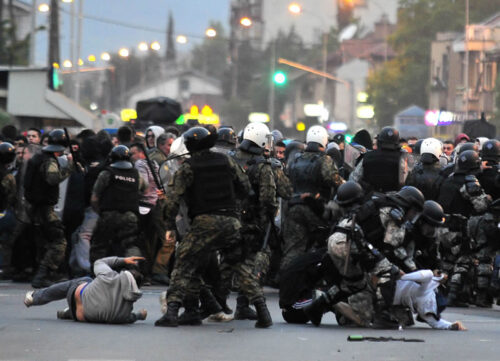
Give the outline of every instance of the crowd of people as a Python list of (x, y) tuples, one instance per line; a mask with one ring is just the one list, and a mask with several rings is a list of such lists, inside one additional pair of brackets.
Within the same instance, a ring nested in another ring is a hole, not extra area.
[[(439, 316), (446, 305), (490, 307), (500, 294), (500, 199), (500, 141), (486, 138), (471, 139), (462, 133), (453, 140), (400, 138), (397, 128), (384, 127), (374, 139), (367, 130), (360, 130), (349, 143), (342, 134), (331, 135), (320, 125), (309, 127), (305, 142), (285, 138), (277, 129), (272, 131), (263, 123), (250, 123), (238, 134), (230, 127), (197, 126), (181, 131), (174, 127), (151, 126), (141, 134), (124, 125), (115, 135), (85, 129), (73, 137), (60, 128), (45, 133), (33, 128), (22, 133), (12, 126), (4, 127), (0, 147), (2, 216), (0, 223), (2, 278), (28, 282), (36, 289), (27, 293), (24, 301), (27, 307), (67, 298), (69, 308), (58, 313), (58, 317), (91, 322), (124, 323), (146, 318), (147, 311), (133, 312), (133, 303), (139, 299), (141, 284), (161, 284), (169, 288), (161, 297), (163, 315), (154, 326), (200, 325), (205, 318), (222, 323), (235, 319), (256, 320), (255, 327), (266, 328), (273, 324), (262, 285), (279, 288), (281, 314), (286, 322), (320, 324), (324, 313), (334, 311), (338, 324), (365, 327), (400, 327), (414, 324), (413, 316), (437, 329), (465, 330), (461, 322), (448, 322)], [(231, 292), (238, 293), (234, 315), (227, 302)]]

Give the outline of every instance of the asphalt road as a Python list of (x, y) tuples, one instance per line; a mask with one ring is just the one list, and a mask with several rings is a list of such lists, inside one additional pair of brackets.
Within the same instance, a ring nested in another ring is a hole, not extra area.
[[(29, 285), (4, 282), (0, 285), (0, 361), (13, 360), (59, 361), (136, 360), (140, 361), (169, 360), (223, 361), (282, 360), (290, 361), (335, 360), (384, 360), (431, 360), (436, 361), (479, 360), (500, 360), (500, 308), (496, 306), (492, 309), (447, 309), (443, 315), (447, 320), (462, 320), (469, 331), (461, 332), (431, 330), (427, 325), (421, 324), (402, 330), (368, 330), (338, 327), (332, 314), (327, 314), (320, 328), (309, 325), (290, 325), (284, 322), (278, 309), (277, 290), (265, 289), (274, 324), (270, 329), (254, 329), (254, 321), (233, 321), (225, 324), (204, 322), (202, 326), (187, 326), (175, 328), (163, 328), (153, 327), (154, 321), (161, 316), (158, 299), (162, 288), (150, 287), (145, 288), (143, 298), (136, 304), (138, 308), (148, 308), (148, 318), (133, 325), (105, 325), (56, 320), (56, 311), (65, 307), (65, 301), (59, 301), (44, 306), (27, 308), (23, 305), (24, 293), (31, 289)], [(361, 334), (368, 336), (402, 337), (424, 339), (424, 343), (388, 342), (349, 342), (346, 337), (351, 334)], [(234, 296), (230, 301), (230, 307), (235, 305)]]

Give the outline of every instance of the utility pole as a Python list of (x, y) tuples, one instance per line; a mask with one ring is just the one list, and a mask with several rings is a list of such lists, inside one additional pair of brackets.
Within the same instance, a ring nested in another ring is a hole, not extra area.
[(271, 59), (270, 57), (271, 65), (271, 71), (269, 79), (270, 83), (270, 91), (268, 101), (268, 111), (270, 119), (270, 130), (274, 129), (274, 114), (275, 92), (275, 88), (274, 83), (273, 76), (275, 72), (275, 66), (276, 60), (275, 62), (276, 54), (276, 40), (272, 40), (271, 49)]
[(59, 35), (59, 0), (51, 0), (50, 8), (49, 29), (49, 46), (48, 63), (48, 67), (55, 63), (61, 64), (60, 63)]
[(79, 61), (81, 54), (82, 29), (83, 11), (83, 0), (79, 0), (78, 17), (78, 27), (76, 47), (76, 64), (73, 64), (76, 70), (75, 83), (75, 101), (78, 105), (80, 102), (80, 68)]
[(469, 120), (469, 52), (468, 39), (469, 17), (469, 0), (466, 0), (465, 17), (465, 98), (465, 120)]
[(35, 58), (36, 48), (35, 44), (36, 30), (36, 24), (37, 6), (36, 0), (32, 0), (31, 11), (31, 19), (30, 34), (29, 61), (29, 65), (30, 67), (34, 67), (35, 63)]

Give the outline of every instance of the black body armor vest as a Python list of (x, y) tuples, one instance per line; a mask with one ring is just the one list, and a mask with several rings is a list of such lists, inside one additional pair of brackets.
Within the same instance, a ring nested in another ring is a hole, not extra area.
[(194, 174), (194, 181), (188, 192), (189, 196), (188, 205), (190, 217), (202, 214), (228, 214), (232, 213), (236, 214), (237, 204), (230, 166), (227, 158), (224, 154), (212, 152), (205, 152), (201, 154), (194, 154), (188, 161)]
[(57, 160), (51, 153), (43, 153), (36, 154), (29, 160), (26, 171), (24, 181), (24, 188), (25, 190), (24, 195), (27, 201), (33, 205), (53, 205), (57, 204), (59, 197), (59, 184), (55, 185), (51, 185), (46, 182), (45, 175), (41, 173), (41, 169), (42, 165), (50, 160), (50, 158)]
[(321, 176), (321, 164), (320, 160), (323, 155), (322, 153), (312, 153), (306, 152), (304, 153), (296, 154), (296, 156), (289, 166), (289, 176), (293, 186), (293, 192), (294, 196), (306, 193), (316, 194), (322, 191), (320, 182)]
[(400, 183), (400, 159), (402, 155), (400, 151), (376, 150), (365, 154), (363, 160), (363, 182), (368, 183), (372, 190), (379, 192), (397, 191), (404, 185)]
[(99, 206), (101, 211), (118, 211), (122, 212), (131, 211), (137, 214), (139, 205), (139, 175), (138, 170), (134, 168), (128, 169), (119, 169), (111, 167), (107, 167), (106, 170), (110, 172), (111, 176), (109, 185), (103, 193)]

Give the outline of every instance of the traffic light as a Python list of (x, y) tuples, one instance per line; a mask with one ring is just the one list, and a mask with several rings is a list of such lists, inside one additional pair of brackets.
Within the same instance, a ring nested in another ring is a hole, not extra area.
[(50, 67), (48, 76), (49, 78), (49, 88), (55, 91), (59, 90), (62, 84), (62, 80), (59, 75), (59, 64), (55, 63)]
[(352, 142), (353, 136), (350, 134), (345, 134), (345, 142), (350, 144)]
[(286, 74), (282, 71), (276, 71), (273, 75), (273, 80), (276, 85), (282, 85), (286, 84), (287, 79)]

